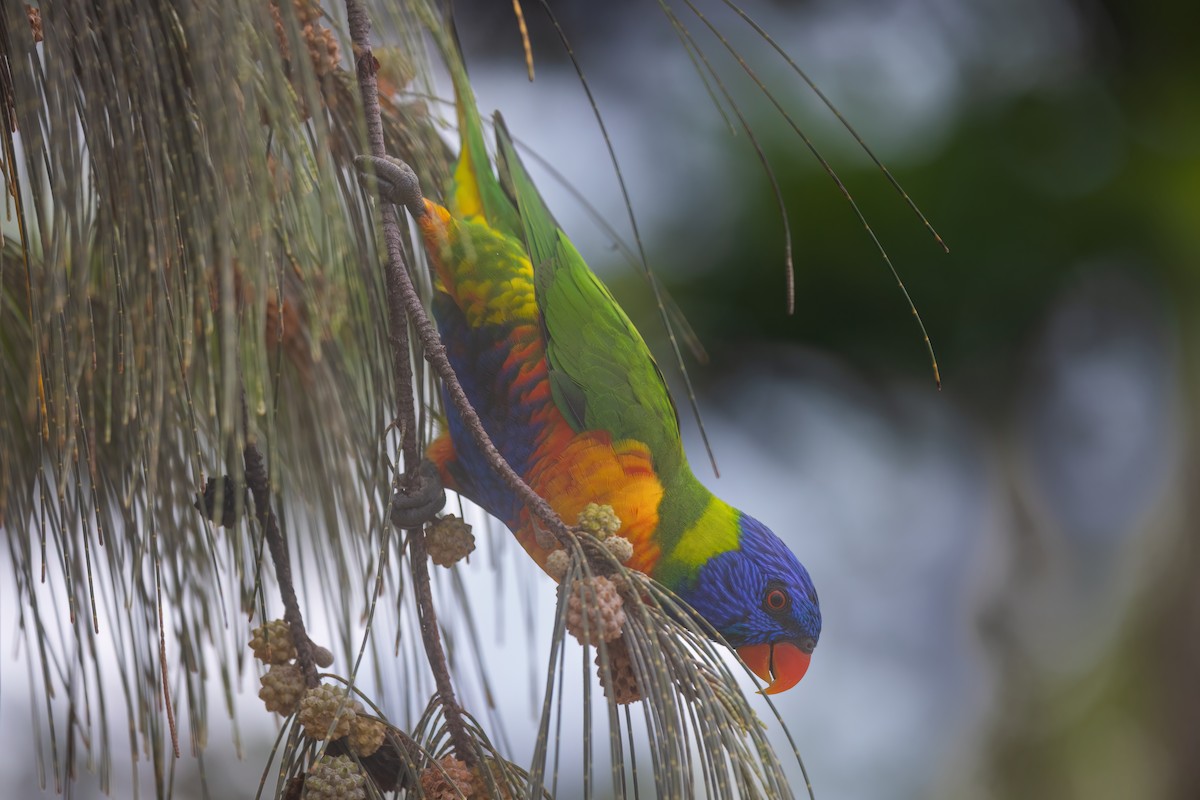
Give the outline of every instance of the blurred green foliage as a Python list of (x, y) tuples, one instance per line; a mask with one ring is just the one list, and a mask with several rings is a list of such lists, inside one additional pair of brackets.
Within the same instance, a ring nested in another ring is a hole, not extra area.
[[(890, 163), (895, 175), (944, 237), (952, 252), (944, 255), (871, 164), (860, 158), (830, 157), (897, 267), (929, 329), (948, 388), (986, 395), (1011, 380), (1014, 362), (1049, 303), (1081, 272), (1102, 265), (1127, 270), (1166, 292), (1180, 317), (1188, 317), (1200, 296), (1200, 52), (1182, 30), (1200, 31), (1196, 3), (1079, 3), (1077, 21), (1084, 33), (1085, 64), (1070, 74), (1052, 75), (1014, 96), (982, 91), (955, 110), (942, 144), (917, 160)], [(810, 344), (845, 356), (861, 366), (925, 378), (930, 366), (905, 302), (877, 252), (834, 185), (776, 117), (755, 119), (784, 194), (796, 246), (796, 314), (783, 315), (782, 232), (770, 185), (745, 141), (730, 142), (742, 155), (746, 185), (740, 187), (735, 237), (711, 244), (708, 266), (671, 273), (671, 288), (705, 342), (718, 358), (752, 341), (781, 340)], [(660, 242), (687, 240), (691, 213), (685, 205)], [(651, 259), (670, 262), (670, 252)]]
[[(1200, 618), (1194, 526), (1197, 465), (1195, 363), (1200, 313), (1200, 2), (1076, 1), (1068, 5), (1080, 33), (1079, 63), (1060, 74), (1047, 74), (1012, 93), (967, 89), (936, 146), (911, 159), (891, 159), (890, 168), (952, 248), (945, 256), (870, 163), (842, 152), (831, 159), (901, 273), (934, 342), (946, 390), (985, 423), (985, 435), (1005, 444), (1020, 395), (1038, 390), (1022, 384), (1038, 333), (1052, 306), (1093, 271), (1119, 271), (1163, 301), (1181, 355), (1182, 409), (1174, 435), (1183, 452), (1178, 493), (1169, 496), (1126, 553), (1128, 564), (1152, 562), (1133, 606), (1112, 624), (1123, 632), (1090, 664), (1058, 673), (1030, 660), (1010, 631), (991, 643), (999, 680), (996, 714), (984, 739), (980, 774), (949, 781), (948, 797), (971, 796), (1045, 798), (1193, 798), (1200, 792), (1200, 772), (1193, 764), (1200, 733), (1200, 702), (1195, 689)], [(770, 185), (745, 141), (729, 144), (743, 153), (735, 236), (705, 240), (704, 262), (668, 273), (670, 288), (717, 364), (698, 374), (714, 376), (764, 342), (784, 342), (816, 347), (868, 372), (933, 384), (928, 359), (903, 298), (845, 199), (781, 122), (763, 114), (755, 120), (782, 188), (795, 237), (796, 309), (792, 318), (783, 313), (782, 230)], [(693, 237), (693, 208), (684, 205), (661, 236), (652, 261), (671, 262), (671, 244)], [(1010, 540), (1044, 557), (1047, 532), (1023, 530), (1018, 506)], [(981, 636), (996, 636), (981, 619)]]

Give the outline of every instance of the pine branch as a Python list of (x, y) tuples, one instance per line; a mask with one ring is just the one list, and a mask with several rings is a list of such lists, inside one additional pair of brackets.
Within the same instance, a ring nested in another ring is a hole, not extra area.
[[(416, 423), (407, 332), (408, 320), (413, 320), (429, 359), (440, 341), (425, 315), (421, 301), (411, 281), (402, 251), (400, 227), (394, 207), (382, 203), (381, 214), (388, 259), (385, 268), (390, 338), (393, 349), (393, 367), (402, 440), (402, 450), (408, 477), (403, 488), (411, 489), (419, 477), (413, 467), (419, 460), (415, 438)], [(433, 674), (443, 712), (457, 757), (473, 767), (478, 766), (478, 759), (463, 718), (463, 711), (457, 701), (438, 627), (430, 586), (423, 526), (418, 524), (410, 528), (409, 539), (411, 567), (415, 584), (422, 639)], [(369, 45), (370, 21), (364, 8), (355, 0), (346, 0), (347, 19), (355, 51), (356, 70), (366, 119), (368, 139), (373, 153), (382, 157), (385, 152), (376, 76), (378, 65)]]
[[(405, 266), (401, 245), (401, 233), (394, 208), (383, 202), (381, 209), (384, 236), (388, 253), (387, 280), (390, 320), (406, 312), (419, 338), (427, 360), (441, 381), (455, 408), (461, 415), (469, 435), (482, 452), (489, 465), (517, 495), (533, 515), (561, 540), (570, 536), (569, 530), (547, 502), (530, 487), (512, 468), (491, 441), (455, 374), (436, 329), (426, 313)], [(375, 73), (379, 67), (369, 45), (370, 22), (358, 0), (346, 0), (349, 27), (355, 50), (356, 69), (367, 122), (368, 138), (372, 155), (378, 158), (386, 158)]]
[(264, 458), (256, 443), (249, 438), (248, 415), (243, 394), (242, 401), (242, 411), (244, 434), (247, 438), (243, 450), (246, 483), (254, 498), (255, 512), (271, 553), (284, 610), (283, 621), (287, 622), (296, 654), (296, 663), (300, 667), (306, 683), (310, 688), (320, 685), (311, 645), (300, 609), (293, 583), (288, 545), (271, 507), (268, 474)]

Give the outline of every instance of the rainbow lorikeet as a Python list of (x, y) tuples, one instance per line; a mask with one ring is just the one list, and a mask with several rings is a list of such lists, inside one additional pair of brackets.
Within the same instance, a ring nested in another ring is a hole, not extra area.
[[(793, 687), (805, 673), (822, 627), (818, 599), (806, 569), (775, 533), (754, 518), (717, 498), (692, 475), (683, 449), (676, 411), (658, 368), (638, 331), (557, 225), (516, 154), (502, 119), (496, 114), (499, 178), (494, 174), (485, 147), (482, 126), (463, 67), (452, 62), (462, 146), (444, 206), (421, 197), (414, 173), (400, 162), (374, 158), (359, 159), (386, 200), (407, 206), (416, 220), (436, 274), (432, 311), (456, 374), (494, 444), (518, 474), (566, 520), (574, 520), (589, 502), (612, 507), (635, 551), (628, 565), (651, 576), (683, 598), (726, 639), (773, 693)], [(426, 451), (445, 483), (504, 522), (541, 566), (551, 551), (537, 538), (528, 510), (486, 462), (450, 402), (446, 430)]]

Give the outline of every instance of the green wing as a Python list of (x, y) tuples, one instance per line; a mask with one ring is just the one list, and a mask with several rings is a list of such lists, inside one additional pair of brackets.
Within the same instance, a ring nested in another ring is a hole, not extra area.
[(660, 477), (667, 477), (680, 467), (683, 457), (677, 414), (661, 374), (642, 337), (608, 290), (592, 272), (555, 221), (517, 156), (502, 118), (497, 114), (495, 118), (499, 155), (500, 183), (514, 195), (534, 272), (536, 297), (543, 324), (552, 391), (557, 406), (575, 430), (606, 430), (617, 440), (635, 439), (649, 446)]

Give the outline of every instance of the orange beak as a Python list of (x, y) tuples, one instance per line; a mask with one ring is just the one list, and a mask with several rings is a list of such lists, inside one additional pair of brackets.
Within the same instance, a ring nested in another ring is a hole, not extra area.
[(774, 644), (765, 643), (761, 644), (747, 645), (737, 649), (738, 654), (749, 669), (757, 676), (768, 684), (760, 693), (769, 695), (785, 691), (796, 685), (804, 676), (809, 666), (811, 655), (790, 642), (779, 642)]

